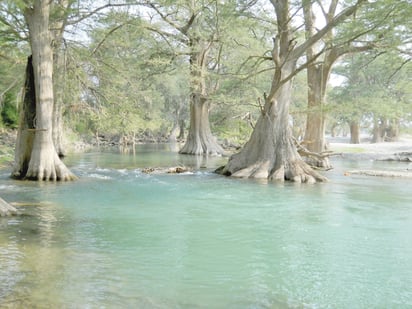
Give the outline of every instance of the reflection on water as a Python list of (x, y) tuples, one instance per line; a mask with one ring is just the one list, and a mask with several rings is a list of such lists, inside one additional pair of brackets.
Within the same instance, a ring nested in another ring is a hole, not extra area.
[[(411, 180), (343, 176), (343, 169), (360, 168), (383, 163), (335, 162), (336, 170), (327, 174), (332, 180), (327, 184), (305, 185), (270, 183), (224, 178), (209, 172), (225, 162), (225, 158), (198, 158), (169, 152), (166, 146), (153, 145), (149, 148), (138, 147), (136, 154), (92, 153), (73, 156), (68, 163), (76, 174), (82, 176), (79, 181), (63, 184), (41, 184), (30, 182), (16, 182), (7, 178), (9, 171), (0, 171), (0, 193), (8, 201), (33, 202), (35, 206), (22, 206), (24, 216), (0, 220), (0, 308), (64, 307), (77, 308), (295, 308), (407, 308), (412, 306), (412, 215)], [(191, 165), (197, 168), (197, 172), (181, 175), (146, 175), (139, 171), (143, 166)]]

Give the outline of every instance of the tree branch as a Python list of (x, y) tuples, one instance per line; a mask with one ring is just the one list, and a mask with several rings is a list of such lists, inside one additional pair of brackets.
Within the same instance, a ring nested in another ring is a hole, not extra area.
[(358, 0), (354, 5), (345, 9), (337, 15), (328, 23), (320, 30), (315, 34), (293, 50), (291, 54), (291, 59), (296, 59), (303, 55), (309, 47), (318, 42), (320, 39), (337, 25), (343, 22), (347, 18), (356, 12), (359, 6), (368, 0)]
[(97, 51), (103, 44), (109, 36), (119, 29), (121, 28), (129, 22), (125, 22), (117, 26), (112, 29), (107, 33), (106, 33), (104, 37), (93, 50), (90, 54), (90, 56), (93, 56)]
[(123, 7), (133, 5), (143, 5), (146, 3), (140, 2), (134, 2), (133, 4), (129, 3), (123, 3), (115, 4), (109, 3), (95, 9), (81, 16), (80, 15), (78, 19), (76, 19), (67, 22), (67, 25), (73, 25), (78, 23), (92, 16), (105, 9), (113, 7)]

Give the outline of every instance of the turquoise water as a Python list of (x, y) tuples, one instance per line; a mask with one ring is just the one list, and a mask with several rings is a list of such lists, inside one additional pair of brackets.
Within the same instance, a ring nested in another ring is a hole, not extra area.
[[(328, 172), (330, 183), (311, 185), (282, 184), (225, 178), (211, 173), (214, 168), (225, 162), (224, 158), (195, 158), (170, 152), (165, 144), (148, 147), (139, 146), (136, 155), (112, 153), (90, 153), (75, 155), (66, 162), (81, 179), (73, 183), (43, 184), (9, 180), (9, 170), (0, 170), (0, 195), (9, 201), (38, 203), (33, 206), (22, 206), (23, 216), (0, 220), (0, 307), (11, 308), (296, 308), (412, 308), (412, 180), (342, 175), (344, 171), (353, 168), (404, 168), (405, 164), (358, 162), (336, 159), (335, 170)], [(178, 164), (196, 166), (196, 172), (180, 175), (147, 175), (140, 172), (142, 166), (169, 166)]]

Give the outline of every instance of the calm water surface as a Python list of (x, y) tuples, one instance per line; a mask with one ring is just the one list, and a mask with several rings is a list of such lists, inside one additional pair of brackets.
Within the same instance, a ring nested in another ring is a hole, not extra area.
[[(114, 153), (86, 153), (68, 158), (67, 163), (81, 180), (63, 184), (42, 184), (30, 182), (16, 182), (8, 178), (9, 170), (0, 170), (0, 195), (9, 201), (38, 203), (33, 206), (22, 207), (23, 216), (0, 220), (0, 308), (295, 308), (412, 308), (412, 180), (355, 176), (345, 177), (343, 171), (354, 168), (405, 168), (406, 165), (342, 160), (335, 162), (335, 169), (327, 174), (331, 181), (325, 184), (305, 185), (270, 183), (225, 178), (211, 173), (214, 168), (225, 162), (224, 158), (205, 159), (179, 155), (168, 150), (167, 146), (138, 147), (136, 155), (125, 155)], [(181, 175), (147, 175), (140, 172), (142, 166), (169, 166), (178, 164), (196, 166), (197, 172)]]

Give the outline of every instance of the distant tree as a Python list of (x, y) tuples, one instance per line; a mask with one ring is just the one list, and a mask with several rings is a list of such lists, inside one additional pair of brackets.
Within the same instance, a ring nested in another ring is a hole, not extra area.
[[(172, 120), (162, 114), (168, 95), (181, 96), (179, 87), (174, 87), (174, 76), (179, 74), (183, 81), (187, 79), (185, 70), (178, 61), (174, 61), (169, 48), (162, 40), (145, 30), (147, 23), (133, 12), (114, 10), (97, 19), (97, 26), (89, 33), (91, 42), (86, 48), (81, 48), (81, 66), (87, 74), (80, 79), (83, 86), (83, 94), (81, 100), (94, 113), (93, 130), (103, 133), (119, 134), (121, 139), (132, 140), (136, 133), (159, 133)], [(183, 93), (187, 95), (188, 89)]]
[(408, 78), (412, 68), (410, 59), (396, 52), (378, 53), (374, 52), (345, 58), (345, 60), (336, 70), (340, 75), (345, 77), (345, 82), (340, 86), (333, 89), (331, 96), (333, 102), (335, 118), (345, 121), (350, 125), (351, 143), (360, 143), (359, 135), (361, 127), (369, 128), (369, 132), (372, 136), (372, 142), (393, 141), (398, 139), (401, 125), (410, 123), (412, 116), (412, 81)]
[(153, 24), (149, 29), (164, 39), (175, 55), (183, 55), (187, 57), (189, 67), (190, 81), (190, 92), (189, 96), (190, 106), (190, 124), (189, 131), (186, 142), (180, 152), (187, 154), (222, 154), (223, 150), (214, 137), (211, 132), (209, 120), (209, 114), (210, 104), (209, 97), (210, 93), (207, 84), (207, 76), (210, 68), (211, 54), (219, 35), (218, 26), (219, 2), (186, 0), (174, 2), (166, 1), (149, 2), (147, 5), (157, 15), (153, 20)]

